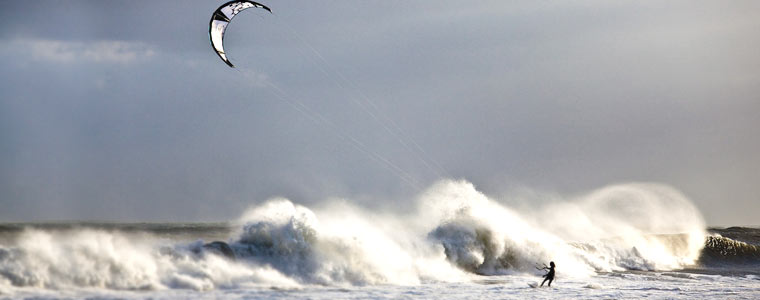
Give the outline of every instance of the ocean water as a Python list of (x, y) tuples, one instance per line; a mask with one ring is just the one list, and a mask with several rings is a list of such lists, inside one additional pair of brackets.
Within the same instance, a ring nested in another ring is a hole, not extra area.
[[(760, 229), (747, 227), (707, 228), (698, 210), (685, 196), (670, 187), (654, 184), (623, 184), (606, 187), (582, 196), (548, 201), (541, 205), (514, 207), (490, 198), (465, 181), (441, 181), (413, 200), (415, 208), (407, 211), (367, 209), (346, 200), (335, 199), (310, 208), (284, 199), (273, 199), (252, 207), (237, 219), (218, 223), (115, 223), (100, 222), (0, 223), (0, 298), (145, 298), (168, 299), (207, 298), (378, 299), (397, 298), (502, 298), (506, 299), (555, 298), (754, 299), (760, 298)], [(531, 288), (527, 284), (541, 281), (543, 272), (537, 269), (550, 261), (556, 262), (556, 278), (551, 287)]]

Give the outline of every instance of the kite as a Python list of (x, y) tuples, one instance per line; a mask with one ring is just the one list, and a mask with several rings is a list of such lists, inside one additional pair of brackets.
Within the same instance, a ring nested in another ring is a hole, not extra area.
[(254, 7), (263, 9), (271, 13), (271, 9), (264, 5), (256, 2), (245, 0), (233, 0), (221, 5), (212, 15), (209, 25), (209, 34), (211, 45), (221, 59), (230, 67), (234, 68), (234, 66), (228, 59), (223, 46), (223, 39), (225, 31), (232, 18), (242, 11), (246, 9)]

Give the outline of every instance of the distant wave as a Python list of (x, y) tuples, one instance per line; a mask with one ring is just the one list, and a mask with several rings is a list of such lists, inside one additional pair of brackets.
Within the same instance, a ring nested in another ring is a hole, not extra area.
[(701, 253), (699, 260), (700, 264), (706, 266), (724, 266), (728, 264), (738, 264), (742, 265), (751, 264), (760, 264), (760, 246), (754, 245), (724, 237), (718, 235), (714, 236), (707, 236), (705, 246)]

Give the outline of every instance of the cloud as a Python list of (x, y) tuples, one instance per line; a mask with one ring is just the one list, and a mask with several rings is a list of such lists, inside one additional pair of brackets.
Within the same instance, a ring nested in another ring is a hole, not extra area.
[(106, 63), (114, 63), (125, 64), (148, 59), (156, 54), (156, 50), (153, 46), (140, 42), (135, 42), (111, 40), (104, 40), (84, 42), (76, 41), (69, 41), (46, 39), (20, 39), (12, 41), (10, 49), (18, 55), (27, 55), (32, 59), (36, 61), (42, 61), (58, 63), (78, 63), (83, 62)]

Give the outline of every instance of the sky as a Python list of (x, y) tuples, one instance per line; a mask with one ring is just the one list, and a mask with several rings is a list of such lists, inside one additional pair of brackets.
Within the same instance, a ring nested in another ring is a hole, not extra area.
[(242, 209), (276, 196), (307, 205), (336, 197), (372, 208), (408, 209), (417, 195), (440, 179), (465, 179), (490, 196), (507, 204), (529, 193), (537, 204), (552, 195), (570, 198), (618, 183), (649, 182), (671, 186), (691, 199), (711, 226), (756, 225), (760, 206), (760, 50), (760, 1), (415, 1), (330, 1), (264, 1), (274, 14), (251, 8), (238, 15), (227, 29), (223, 46), (236, 68), (229, 68), (216, 56), (209, 43), (208, 30), (210, 15), (224, 1), (0, 1), (0, 222), (63, 220), (163, 221), (219, 221), (238, 217)]

